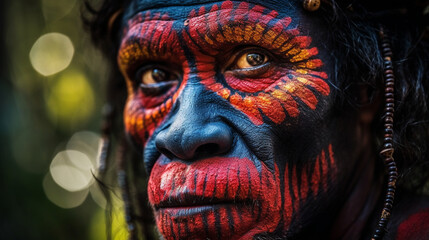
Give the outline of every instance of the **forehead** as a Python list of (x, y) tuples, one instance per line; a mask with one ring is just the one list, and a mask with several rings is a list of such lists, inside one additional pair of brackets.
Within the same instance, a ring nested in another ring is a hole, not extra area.
[[(124, 12), (124, 21), (126, 22), (137, 14), (148, 10), (153, 11), (157, 11), (161, 12), (168, 13), (169, 17), (173, 19), (180, 19), (188, 17), (189, 12), (196, 8), (203, 7), (201, 6), (209, 7), (215, 4), (220, 4), (227, 1), (195, 0), (132, 0), (127, 8)], [(297, 1), (293, 0), (284, 1), (278, 0), (266, 0), (262, 1), (254, 0), (246, 1), (228, 1), (232, 4), (233, 8), (237, 8), (241, 2), (246, 2), (250, 4), (265, 6), (267, 9), (275, 10), (279, 13), (288, 14), (290, 17), (296, 14), (297, 10), (300, 11), (301, 9)]]

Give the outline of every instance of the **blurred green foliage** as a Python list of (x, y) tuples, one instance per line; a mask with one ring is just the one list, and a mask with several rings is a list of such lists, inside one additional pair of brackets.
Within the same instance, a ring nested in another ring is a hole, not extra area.
[[(100, 53), (92, 47), (88, 34), (83, 29), (81, 18), (83, 4), (82, 0), (18, 0), (0, 2), (0, 30), (1, 34), (0, 49), (0, 111), (0, 144), (1, 148), (0, 183), (3, 190), (0, 197), (1, 215), (0, 227), (1, 239), (104, 239), (103, 209), (93, 199), (94, 186), (87, 184), (83, 203), (73, 208), (66, 208), (51, 199), (67, 199), (71, 202), (78, 192), (70, 192), (55, 183), (50, 173), (50, 166), (54, 156), (68, 148), (68, 142), (74, 133), (84, 131), (98, 132), (100, 121), (100, 110), (103, 103), (107, 70)], [(43, 36), (56, 36), (40, 47), (35, 43)], [(74, 167), (80, 171), (88, 170), (78, 166), (77, 159)], [(85, 143), (84, 148), (93, 148), (93, 143)], [(117, 224), (118, 231), (123, 231), (121, 222)]]

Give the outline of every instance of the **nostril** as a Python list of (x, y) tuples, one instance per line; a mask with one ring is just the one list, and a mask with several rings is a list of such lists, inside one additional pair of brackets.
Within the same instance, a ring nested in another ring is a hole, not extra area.
[(198, 157), (201, 157), (214, 155), (218, 153), (220, 149), (219, 145), (215, 143), (208, 143), (198, 147), (195, 151), (194, 155)]
[(165, 148), (161, 147), (159, 147), (158, 150), (161, 154), (165, 155), (167, 158), (171, 159), (175, 158), (175, 156), (172, 152)]

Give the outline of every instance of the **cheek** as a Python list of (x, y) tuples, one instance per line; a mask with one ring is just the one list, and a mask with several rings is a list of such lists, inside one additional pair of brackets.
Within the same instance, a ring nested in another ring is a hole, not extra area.
[(329, 144), (326, 148), (321, 151), (319, 155), (300, 166), (293, 164), (286, 164), (284, 175), (284, 190), (283, 194), (284, 198), (284, 220), (287, 228), (288, 225), (292, 223), (293, 218), (301, 219), (304, 216), (310, 216), (314, 215), (314, 212), (309, 214), (302, 214), (302, 212), (309, 211), (305, 209), (309, 209), (322, 208), (317, 203), (326, 198), (330, 188), (336, 183), (336, 177), (338, 173), (337, 166), (333, 151), (332, 144)]
[[(161, 99), (156, 100), (152, 98), (145, 100), (141, 98), (132, 96), (128, 100), (124, 112), (124, 123), (126, 132), (137, 142), (144, 145), (157, 127), (158, 127), (172, 107), (173, 99), (171, 98), (160, 100)], [(147, 102), (154, 102), (152, 101), (162, 102), (155, 107), (151, 108), (143, 108), (144, 104), (150, 104)]]

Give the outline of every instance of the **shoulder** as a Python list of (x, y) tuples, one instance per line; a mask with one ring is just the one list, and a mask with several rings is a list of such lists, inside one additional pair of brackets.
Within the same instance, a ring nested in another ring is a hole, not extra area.
[(389, 230), (388, 235), (386, 239), (403, 240), (429, 240), (429, 197), (423, 196), (419, 196), (414, 194), (408, 193), (402, 193), (402, 196), (397, 203), (395, 208), (392, 213), (392, 218), (388, 228)]

